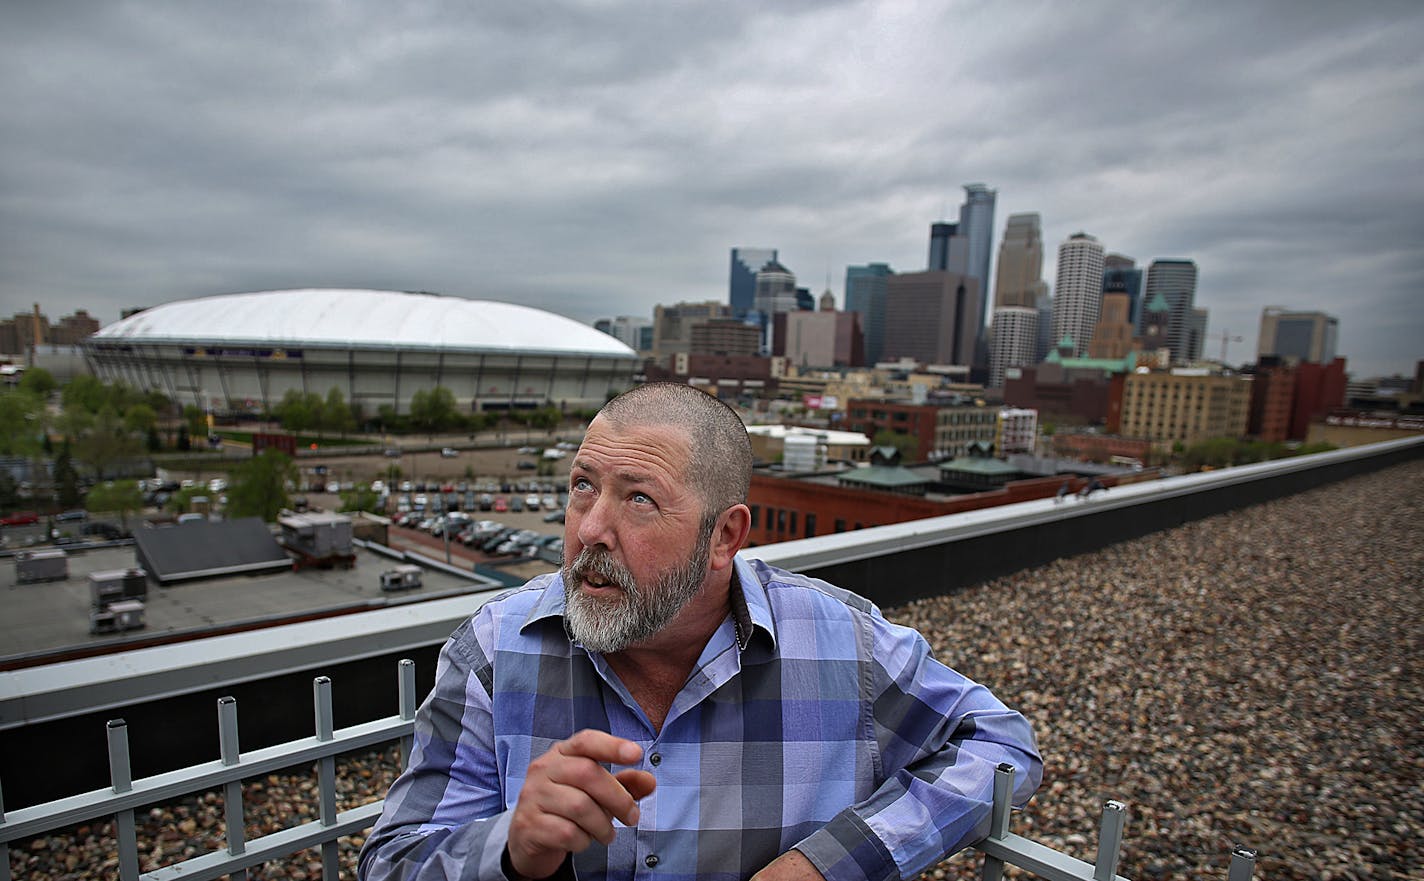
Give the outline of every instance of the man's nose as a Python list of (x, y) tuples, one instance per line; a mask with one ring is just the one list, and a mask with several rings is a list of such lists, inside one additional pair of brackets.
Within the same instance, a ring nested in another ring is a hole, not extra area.
[(614, 507), (614, 501), (609, 495), (600, 493), (587, 507), (579, 520), (576, 533), (580, 545), (584, 547), (601, 546), (610, 550), (616, 548), (616, 537)]

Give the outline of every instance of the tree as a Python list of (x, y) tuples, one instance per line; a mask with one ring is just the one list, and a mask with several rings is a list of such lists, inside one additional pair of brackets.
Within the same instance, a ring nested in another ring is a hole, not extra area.
[(323, 402), (321, 398), (313, 393), (304, 392), (296, 389), (289, 389), (274, 409), (273, 414), (287, 431), (297, 433), (320, 428), (322, 418)]
[(410, 408), (410, 421), (416, 427), (424, 431), (429, 435), (446, 429), (458, 424), (459, 416), (453, 394), (450, 390), (442, 386), (438, 386), (433, 389), (416, 391), (412, 397)]
[(34, 367), (26, 369), (19, 383), (19, 390), (35, 395), (42, 400), (47, 399), (57, 386), (57, 382), (52, 373), (42, 368)]
[(898, 450), (902, 461), (907, 462), (913, 460), (918, 446), (918, 441), (913, 437), (905, 433), (882, 430), (875, 434), (872, 443), (876, 446), (893, 446)]
[(128, 430), (136, 434), (147, 434), (155, 427), (157, 420), (157, 414), (149, 404), (143, 401), (139, 401), (130, 404), (123, 413), (123, 423)]
[(143, 508), (143, 495), (135, 481), (109, 481), (90, 488), (85, 505), (86, 509), (92, 513), (120, 513), (122, 527), (127, 531), (127, 515)]
[(38, 396), (23, 390), (0, 392), (0, 455), (11, 456), (28, 456), (37, 454), (42, 449), (41, 434), (43, 430), (44, 402)]
[(203, 410), (196, 405), (190, 404), (183, 407), (182, 414), (188, 436), (198, 435), (206, 437), (207, 433), (207, 417)]
[(97, 414), (104, 406), (113, 404), (112, 390), (96, 377), (85, 373), (76, 377), (66, 384), (61, 394), (62, 404), (65, 410), (81, 409), (91, 414)]
[(337, 433), (343, 436), (355, 426), (355, 421), (351, 409), (346, 402), (340, 390), (333, 386), (329, 391), (321, 407), (319, 428), (323, 431)]
[(142, 452), (141, 442), (127, 431), (112, 407), (104, 407), (94, 418), (92, 428), (75, 443), (80, 458), (94, 468), (96, 477), (103, 480), (109, 467), (117, 462), (137, 456)]
[(66, 437), (54, 461), (53, 473), (56, 492), (56, 502), (61, 509), (69, 510), (79, 507), (82, 496), (79, 485), (79, 476), (73, 465), (69, 438)]
[(228, 492), (227, 514), (232, 517), (257, 516), (268, 522), (275, 521), (281, 510), (289, 506), (288, 483), (295, 485), (297, 470), (292, 458), (274, 449), (268, 449), (234, 469)]
[(379, 512), (379, 494), (364, 485), (359, 485), (354, 489), (341, 494), (342, 504), (340, 508), (340, 512), (355, 512), (359, 511), (374, 512)]

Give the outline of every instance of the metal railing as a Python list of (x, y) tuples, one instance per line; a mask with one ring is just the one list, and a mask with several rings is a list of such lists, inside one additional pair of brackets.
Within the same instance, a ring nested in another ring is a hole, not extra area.
[[(106, 816), (113, 818), (118, 852), (118, 877), (123, 881), (204, 881), (231, 876), (245, 881), (248, 868), (319, 846), (324, 881), (336, 881), (339, 875), (338, 840), (372, 827), (383, 807), (381, 799), (338, 812), (335, 761), (337, 755), (398, 740), (402, 766), (410, 755), (417, 700), (414, 663), (403, 659), (399, 665), (398, 715), (337, 730), (333, 726), (331, 679), (322, 675), (314, 680), (315, 736), (243, 753), (239, 749), (237, 703), (228, 696), (218, 700), (220, 760), (134, 780), (130, 773), (127, 724), (121, 719), (107, 723), (111, 787), (5, 813), (0, 795), (0, 881), (11, 881), (9, 845)], [(1096, 860), (1091, 864), (1009, 831), (1014, 770), (1003, 764), (996, 770), (990, 833), (973, 847), (984, 854), (983, 881), (1001, 881), (1005, 865), (1013, 865), (1050, 881), (1115, 881), (1127, 810), (1121, 802), (1108, 801), (1103, 810)], [(221, 787), (227, 847), (140, 874), (136, 810)], [(320, 819), (250, 839), (245, 838), (243, 780), (315, 762)], [(1238, 846), (1232, 853), (1227, 881), (1249, 881), (1254, 872), (1256, 853)]]

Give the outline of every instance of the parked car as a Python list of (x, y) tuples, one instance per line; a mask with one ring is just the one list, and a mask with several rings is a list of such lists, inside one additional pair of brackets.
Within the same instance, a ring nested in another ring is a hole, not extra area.
[(524, 500), (524, 504), (529, 511), (539, 511), (541, 502), (540, 497), (536, 494), (528, 494)]
[(509, 511), (509, 506), (505, 496), (499, 496), (494, 499), (493, 506), (493, 512), (504, 513)]
[(383, 451), (386, 458), (400, 458), (402, 454), (400, 450), (395, 448), (388, 448)]
[(440, 454), (442, 458), (454, 458), (458, 456), (458, 452), (454, 449), (449, 447), (445, 447), (441, 449)]
[(31, 511), (17, 511), (0, 518), (0, 525), (7, 526), (25, 525), (37, 523), (39, 519), (37, 512)]
[(82, 510), (71, 510), (62, 512), (55, 516), (55, 522), (81, 522), (88, 519), (88, 515), (86, 511)]

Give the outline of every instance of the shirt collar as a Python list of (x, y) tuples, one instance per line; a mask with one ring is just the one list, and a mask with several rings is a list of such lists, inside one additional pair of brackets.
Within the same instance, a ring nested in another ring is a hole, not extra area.
[[(774, 643), (776, 635), (769, 602), (765, 589), (750, 564), (739, 555), (734, 558), (733, 579), (731, 594), (731, 613), (739, 649), (744, 651), (749, 644), (753, 633), (758, 629), (765, 631)], [(560, 573), (553, 573), (543, 587), (541, 596), (531, 609), (521, 629), (526, 629), (538, 621), (557, 618), (562, 626), (565, 607), (565, 591)]]

